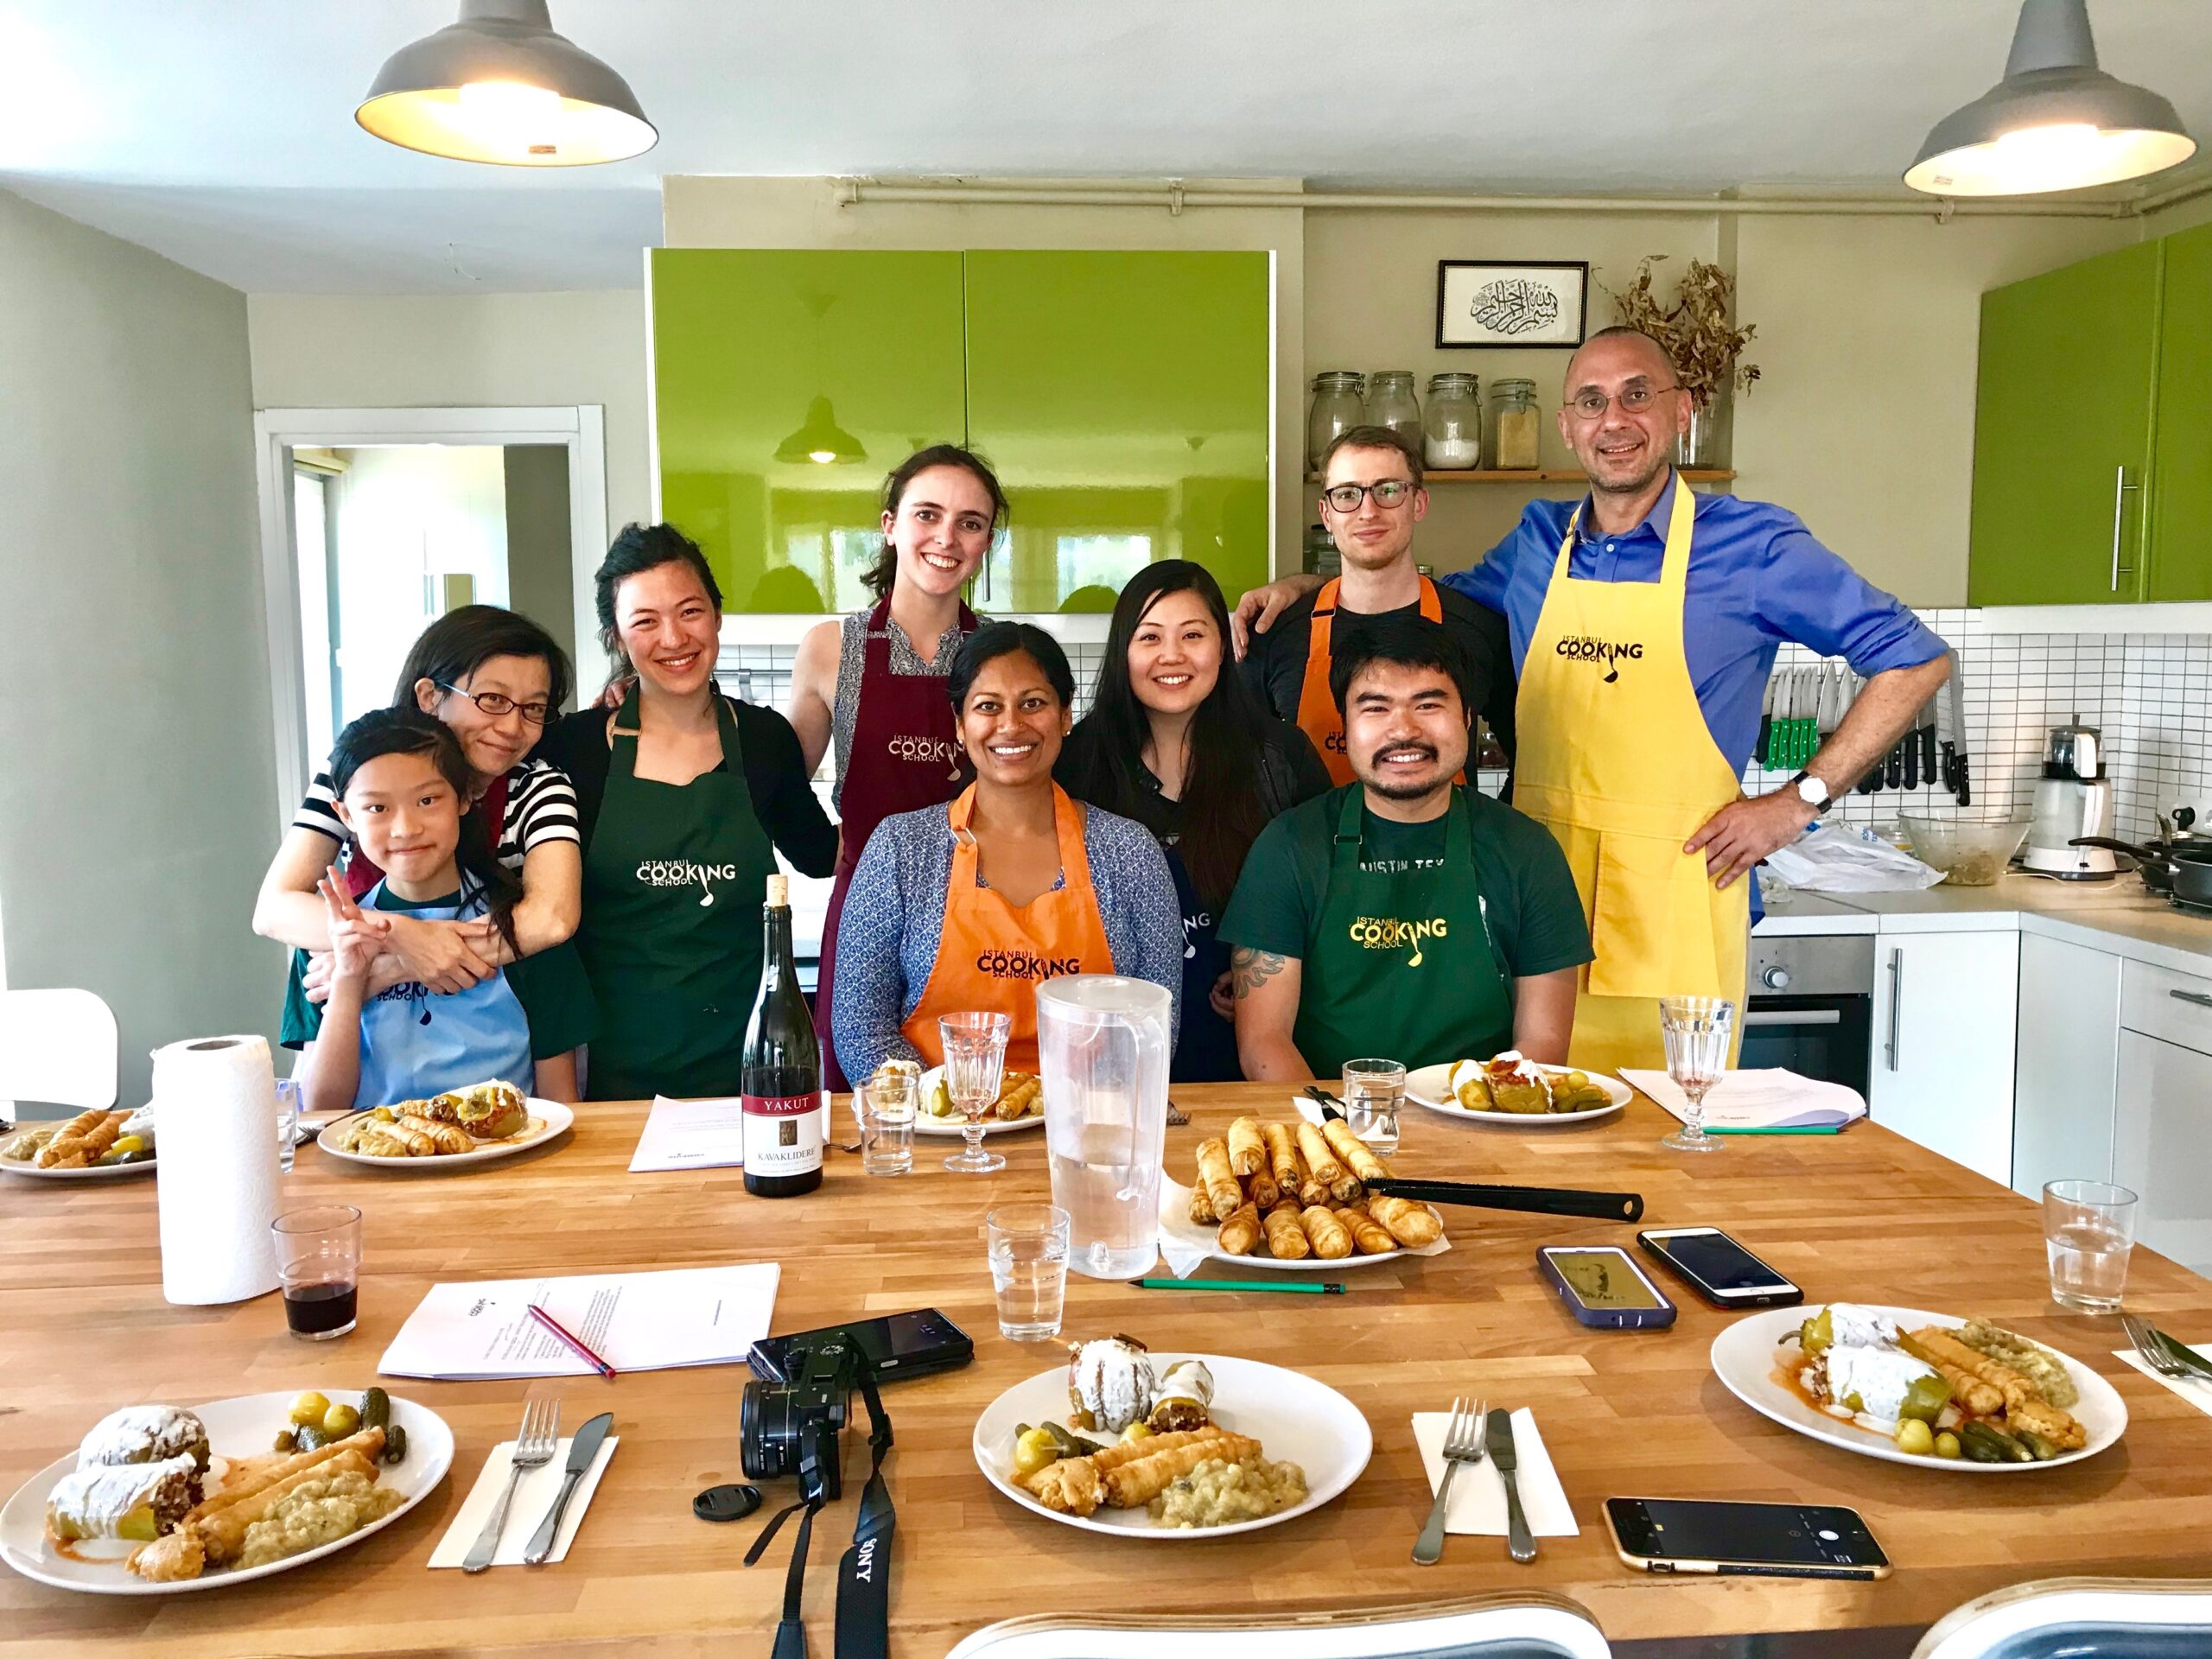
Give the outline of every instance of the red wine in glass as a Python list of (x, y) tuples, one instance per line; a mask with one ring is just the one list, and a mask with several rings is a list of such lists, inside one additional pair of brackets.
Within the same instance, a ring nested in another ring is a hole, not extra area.
[(357, 1282), (322, 1282), (284, 1287), (283, 1296), (288, 1326), (295, 1335), (319, 1339), (340, 1336), (352, 1330), (356, 1323), (358, 1303)]

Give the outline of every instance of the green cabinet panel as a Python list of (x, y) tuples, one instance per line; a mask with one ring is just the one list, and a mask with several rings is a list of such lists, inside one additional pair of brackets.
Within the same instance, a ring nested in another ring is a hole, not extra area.
[(2159, 316), (2160, 246), (2151, 243), (2132, 246), (1991, 291), (1983, 296), (1970, 537), (1969, 603), (1975, 605), (2131, 602), (2143, 597), (2145, 530), (2142, 489), (2150, 461)]
[(965, 439), (962, 257), (958, 252), (659, 249), (651, 255), (653, 409), (663, 517), (701, 543), (734, 612), (798, 613), (851, 610), (870, 601), (857, 579), (880, 550), (880, 492), (885, 475), (915, 447)]
[(1272, 257), (1265, 252), (969, 251), (965, 257), (968, 433), (1000, 474), (1013, 506), (1010, 528), (975, 594), (977, 605), (1003, 612), (1104, 611), (1134, 569), (1160, 557), (1187, 557), (1208, 565), (1230, 595), (1268, 579)]
[(2155, 601), (2212, 601), (2212, 224), (2165, 238), (2153, 463), (2149, 481), (2150, 553), (2146, 597)]

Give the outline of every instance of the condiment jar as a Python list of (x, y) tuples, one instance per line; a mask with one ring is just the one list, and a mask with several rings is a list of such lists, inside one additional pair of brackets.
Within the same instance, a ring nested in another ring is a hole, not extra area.
[(1365, 377), (1356, 372), (1330, 371), (1319, 372), (1313, 381), (1313, 398), (1308, 415), (1306, 467), (1309, 472), (1318, 471), (1321, 457), (1337, 435), (1365, 421)]
[(1534, 470), (1539, 467), (1541, 410), (1536, 404), (1535, 381), (1526, 378), (1500, 378), (1493, 382), (1491, 398), (1493, 429), (1491, 452), (1494, 467), (1501, 470)]
[(1482, 418), (1477, 375), (1465, 372), (1440, 372), (1432, 376), (1428, 384), (1428, 398), (1422, 421), (1424, 462), (1428, 470), (1471, 470), (1480, 467), (1482, 456)]
[(1419, 445), (1422, 438), (1421, 411), (1414, 391), (1414, 373), (1409, 370), (1376, 371), (1371, 378), (1368, 410), (1368, 422), (1390, 429), (1413, 444)]

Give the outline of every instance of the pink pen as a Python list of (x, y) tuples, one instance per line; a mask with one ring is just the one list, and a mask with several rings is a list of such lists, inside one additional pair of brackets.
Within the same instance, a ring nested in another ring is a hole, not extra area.
[(558, 1323), (543, 1308), (534, 1304), (526, 1306), (528, 1313), (563, 1344), (588, 1363), (602, 1376), (611, 1380), (617, 1376), (616, 1370), (588, 1346)]

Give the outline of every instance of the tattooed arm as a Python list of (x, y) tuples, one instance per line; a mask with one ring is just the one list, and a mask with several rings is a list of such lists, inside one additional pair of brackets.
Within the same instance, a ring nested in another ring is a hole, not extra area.
[(1293, 1039), (1302, 982), (1301, 960), (1242, 946), (1232, 947), (1231, 970), (1236, 1030), (1241, 1065), (1247, 1078), (1255, 1081), (1306, 1081), (1313, 1076)]

